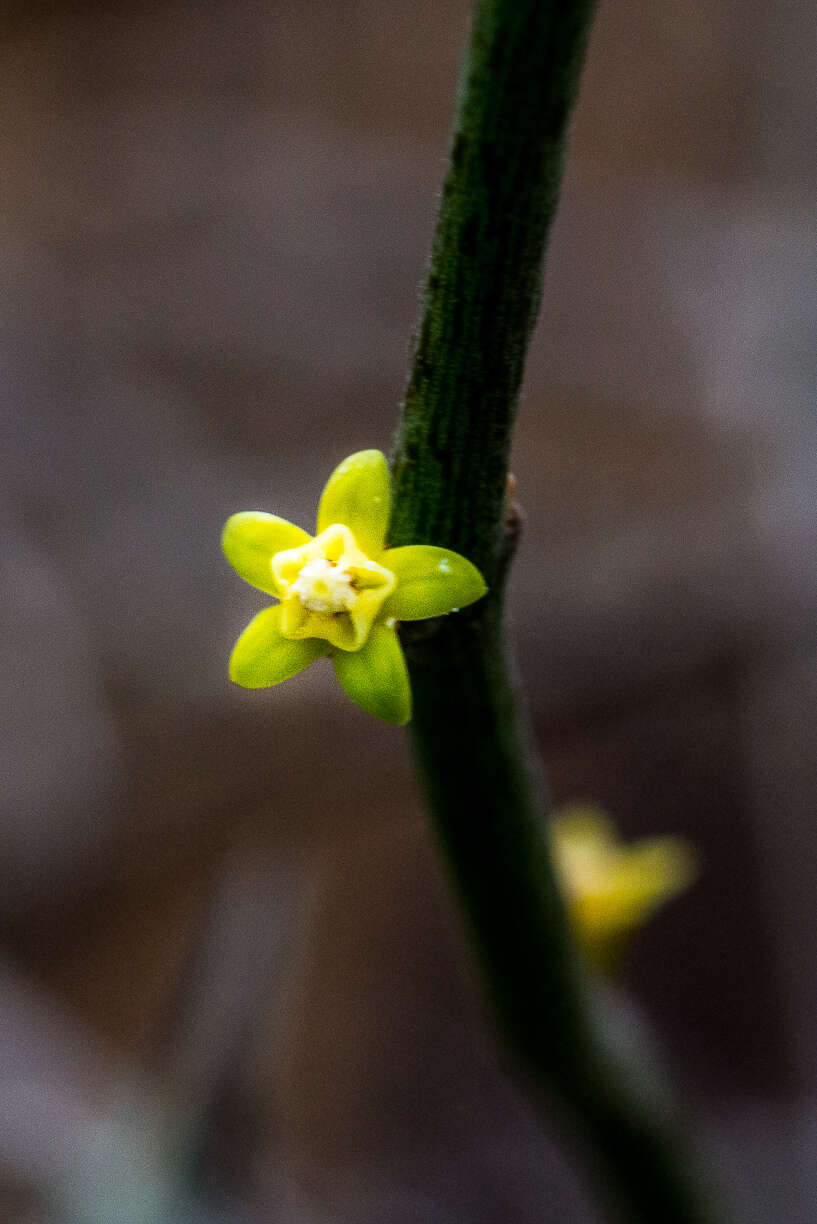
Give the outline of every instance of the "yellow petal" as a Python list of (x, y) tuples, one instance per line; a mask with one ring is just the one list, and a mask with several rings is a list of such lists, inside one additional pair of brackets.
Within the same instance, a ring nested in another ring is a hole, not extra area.
[(377, 559), (384, 546), (390, 515), (390, 476), (385, 456), (379, 450), (365, 450), (348, 456), (332, 473), (321, 497), (317, 520), (317, 535), (334, 524), (343, 524), (350, 529), (360, 549), (369, 557)]
[(256, 616), (240, 636), (233, 649), (230, 660), (230, 677), (235, 683), (247, 688), (260, 688), (277, 684), (291, 677), (328, 652), (326, 642), (314, 639), (294, 640), (283, 637), (280, 630), (281, 606), (277, 605), (266, 609)]
[(250, 584), (271, 595), (280, 594), (271, 566), (273, 556), (281, 551), (295, 548), (308, 542), (310, 537), (300, 528), (276, 516), (262, 512), (253, 511), (234, 514), (226, 522), (222, 535), (222, 547), (227, 559), (239, 575)]
[(411, 716), (411, 691), (407, 668), (396, 633), (391, 626), (375, 625), (367, 642), (358, 652), (337, 651), (333, 656), (333, 662), (338, 680), (350, 698), (368, 713), (384, 721), (400, 725), (405, 724)]
[(414, 545), (385, 550), (380, 560), (382, 565), (395, 574), (396, 587), (384, 607), (384, 614), (400, 620), (416, 620), (444, 615), (469, 605), (482, 597), (488, 590), (481, 574), (471, 562), (452, 550), (423, 545)]

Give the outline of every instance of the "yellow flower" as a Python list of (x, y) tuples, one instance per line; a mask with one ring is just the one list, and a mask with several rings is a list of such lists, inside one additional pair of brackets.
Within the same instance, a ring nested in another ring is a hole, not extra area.
[(673, 837), (650, 838), (627, 845), (621, 843), (614, 825), (602, 811), (594, 807), (572, 806), (563, 809), (552, 817), (550, 832), (552, 852), (576, 939), (588, 958), (600, 968), (608, 970), (615, 964), (629, 937), (667, 900), (688, 888), (697, 876), (696, 859), (691, 847), (681, 839)]
[(255, 511), (234, 514), (225, 525), (222, 542), (227, 559), (243, 579), (281, 602), (260, 612), (238, 639), (230, 658), (230, 677), (243, 687), (258, 688), (276, 684), (298, 673), (320, 657), (331, 656), (338, 680), (349, 696), (367, 712), (392, 723), (405, 723), (411, 714), (411, 692), (406, 666), (396, 632), (396, 622), (442, 616), (480, 599), (487, 589), (481, 575), (471, 563), (452, 550), (422, 545), (385, 548), (390, 512), (390, 478), (384, 454), (374, 449), (352, 454), (333, 471), (320, 499), (315, 537), (277, 516)]

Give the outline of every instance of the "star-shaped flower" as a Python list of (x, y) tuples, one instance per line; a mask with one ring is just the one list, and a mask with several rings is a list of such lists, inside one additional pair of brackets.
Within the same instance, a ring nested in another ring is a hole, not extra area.
[(290, 678), (320, 657), (331, 657), (338, 680), (349, 696), (366, 711), (388, 722), (404, 724), (411, 715), (411, 693), (407, 670), (396, 632), (397, 621), (433, 618), (453, 612), (481, 598), (487, 589), (481, 574), (470, 562), (452, 550), (424, 545), (384, 548), (390, 515), (390, 477), (384, 454), (374, 449), (351, 454), (333, 472), (320, 499), (315, 537), (276, 515), (253, 511), (233, 515), (225, 525), (222, 542), (226, 558), (244, 580), (281, 601), (259, 613), (236, 642), (230, 660), (230, 677), (246, 688), (266, 687)]

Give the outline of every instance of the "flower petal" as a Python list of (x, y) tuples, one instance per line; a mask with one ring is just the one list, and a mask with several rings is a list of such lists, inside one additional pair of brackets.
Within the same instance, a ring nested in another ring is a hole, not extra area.
[(239, 514), (231, 514), (222, 532), (222, 549), (230, 564), (245, 582), (270, 595), (280, 595), (272, 573), (271, 562), (274, 554), (288, 548), (295, 548), (308, 542), (310, 537), (293, 523), (287, 523), (287, 519), (279, 519), (277, 514), (266, 514), (259, 510), (244, 510)]
[(680, 838), (668, 836), (648, 839), (622, 848), (619, 862), (611, 873), (608, 891), (609, 908), (614, 911), (618, 926), (630, 928), (640, 925), (649, 915), (674, 896), (686, 890), (694, 881), (698, 873), (696, 858), (690, 847)]
[(332, 473), (321, 497), (317, 521), (317, 535), (336, 523), (344, 524), (351, 530), (360, 549), (369, 557), (376, 558), (383, 548), (390, 515), (390, 477), (385, 456), (379, 450), (366, 450), (350, 455)]
[(415, 620), (444, 615), (470, 604), (482, 597), (488, 589), (481, 574), (471, 562), (452, 550), (422, 545), (415, 545), (389, 549), (382, 554), (381, 564), (393, 572), (397, 581), (396, 588), (384, 605), (383, 613), (399, 620)]
[(387, 625), (375, 625), (366, 644), (357, 652), (337, 651), (332, 658), (337, 678), (349, 697), (368, 713), (384, 721), (401, 725), (407, 722), (411, 715), (411, 688), (405, 661), (395, 630)]
[(240, 636), (232, 651), (229, 668), (230, 678), (244, 688), (261, 688), (279, 683), (294, 675), (328, 652), (328, 643), (316, 639), (292, 640), (282, 637), (280, 630), (281, 605), (275, 605), (258, 614)]
[(292, 549), (307, 543), (311, 537), (302, 529), (276, 516), (262, 512), (251, 511), (234, 514), (227, 521), (222, 532), (222, 547), (227, 559), (240, 576), (250, 584), (271, 595), (280, 595), (271, 568), (271, 557), (284, 550)]

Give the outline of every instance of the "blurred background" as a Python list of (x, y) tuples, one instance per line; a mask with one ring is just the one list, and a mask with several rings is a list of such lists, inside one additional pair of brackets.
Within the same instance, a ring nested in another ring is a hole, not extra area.
[[(322, 666), (279, 689), (251, 694), (229, 686), (225, 662), (233, 640), (264, 601), (223, 563), (217, 539), (228, 513), (259, 507), (309, 527), (325, 476), (352, 449), (391, 446), (432, 227), (469, 7), (465, 0), (250, 0), (6, 3), (0, 16), (1, 367), (2, 690), (0, 896), (0, 1221), (19, 1224), (276, 1221), (285, 1224), (524, 1224), (602, 1220), (557, 1123), (544, 1135), (498, 1055), (411, 773), (404, 734), (359, 714)], [(630, 999), (650, 1021), (698, 1132), (744, 1222), (817, 1219), (816, 846), (812, 831), (817, 764), (817, 419), (813, 396), (817, 304), (814, 62), (817, 26), (801, 3), (603, 0), (586, 69), (517, 432), (514, 467), (527, 523), (510, 590), (512, 636), (556, 801), (591, 799), (612, 812), (626, 837), (682, 832), (698, 846), (703, 875), (640, 935), (629, 966)]]

